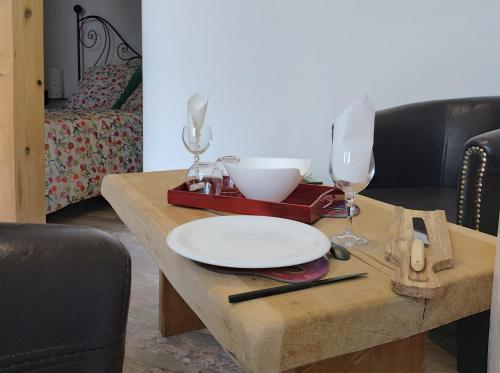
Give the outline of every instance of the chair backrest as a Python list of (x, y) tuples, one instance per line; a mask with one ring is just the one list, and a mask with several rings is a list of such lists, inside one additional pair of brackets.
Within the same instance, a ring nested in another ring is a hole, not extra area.
[(497, 251), (495, 263), (495, 273), (493, 283), (493, 291), (491, 308), (489, 342), (488, 355), (488, 373), (500, 373), (500, 222), (499, 227), (497, 246)]
[[(383, 167), (376, 170), (380, 177), (375, 176), (372, 183), (375, 187), (378, 179), (385, 184), (391, 185), (391, 179), (397, 177), (393, 184), (402, 187), (442, 187), (457, 188), (465, 143), (471, 137), (500, 128), (500, 97), (482, 97), (432, 101), (411, 104), (388, 109), (377, 112), (375, 123), (375, 136), (374, 153), (377, 164), (383, 161)], [(377, 187), (387, 187), (387, 185), (381, 185)]]

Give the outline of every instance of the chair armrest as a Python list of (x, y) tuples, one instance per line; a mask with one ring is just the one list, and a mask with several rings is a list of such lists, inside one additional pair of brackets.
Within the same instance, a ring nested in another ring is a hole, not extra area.
[(124, 345), (130, 290), (130, 256), (121, 244), (109, 234), (87, 227), (53, 225), (0, 224), (0, 347), (0, 371), (10, 371), (15, 368), (25, 371), (40, 370), (55, 372), (80, 372), (84, 371), (103, 372), (122, 372)]
[(474, 137), (468, 140), (465, 146), (459, 187), (458, 216), (457, 220), (458, 224), (471, 228), (476, 229), (496, 236), (500, 204), (500, 128)]

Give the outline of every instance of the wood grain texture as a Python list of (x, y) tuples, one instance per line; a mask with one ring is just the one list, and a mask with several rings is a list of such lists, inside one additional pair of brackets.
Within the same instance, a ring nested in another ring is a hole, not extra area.
[(426, 353), (426, 347), (425, 332), (402, 340), (381, 345), (357, 352), (348, 354), (318, 362), (313, 364), (289, 370), (286, 373), (375, 373), (422, 373), (424, 370), (424, 364)]
[[(453, 258), (445, 211), (422, 211), (406, 209), (397, 206), (394, 215), (394, 221), (390, 229), (390, 233), (386, 247), (386, 259), (398, 266), (391, 277), (392, 288), (397, 294), (420, 298), (432, 299), (443, 295), (444, 289), (441, 285), (437, 272), (453, 267)], [(415, 272), (410, 265), (414, 229), (412, 220), (415, 216), (424, 219), (430, 244), (424, 248), (425, 262), (425, 269), (420, 272)]]
[(159, 326), (161, 335), (165, 337), (186, 333), (187, 332), (201, 329), (205, 327), (200, 320), (184, 301), (170, 283), (163, 273), (160, 270), (159, 277)]
[[(385, 261), (385, 245), (396, 207), (360, 196), (359, 201), (362, 213), (354, 219), (354, 228), (371, 241), (367, 246), (351, 250), (352, 260), (345, 262), (331, 261), (328, 277), (357, 272), (368, 272), (368, 278), (232, 305), (227, 302), (227, 295), (273, 286), (273, 281), (247, 276), (231, 276), (211, 272), (176, 254), (166, 246), (166, 236), (176, 226), (200, 218), (216, 216), (211, 212), (168, 205), (165, 200), (168, 189), (180, 184), (185, 176), (184, 171), (106, 176), (101, 192), (125, 223), (148, 250), (175, 289), (228, 352), (232, 355), (245, 370), (252, 372), (274, 372), (298, 367), (407, 338), (452, 321), (488, 309), (490, 305), (495, 245), (494, 237), (451, 224), (448, 226), (455, 259), (455, 268), (439, 273), (444, 292), (442, 298), (427, 300), (400, 296), (391, 291), (390, 278), (396, 266)], [(313, 225), (329, 235), (343, 231), (345, 223), (344, 219), (321, 219)]]
[(44, 191), (44, 151), (43, 54), (43, 0), (1, 0), (0, 5), (0, 175), (0, 221), (45, 222)]
[[(127, 332), (124, 373), (163, 373), (172, 371), (179, 372), (204, 372), (239, 373), (243, 372), (222, 349), (208, 331), (204, 329), (169, 338), (158, 338), (158, 266), (123, 223), (110, 206), (98, 197), (66, 208), (48, 216), (47, 221), (51, 223), (85, 225), (104, 230), (117, 237), (130, 252), (132, 261), (132, 287)], [(457, 373), (455, 358), (427, 340), (425, 367), (424, 373)]]

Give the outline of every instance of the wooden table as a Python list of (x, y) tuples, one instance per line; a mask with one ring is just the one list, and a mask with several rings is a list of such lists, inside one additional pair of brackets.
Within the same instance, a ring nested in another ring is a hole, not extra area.
[[(213, 273), (174, 253), (166, 246), (166, 236), (176, 226), (196, 219), (214, 216), (211, 212), (168, 205), (166, 201), (166, 190), (183, 182), (185, 171), (170, 171), (151, 173), (106, 176), (102, 188), (102, 193), (125, 223), (147, 249), (165, 275), (160, 275), (160, 326), (163, 335), (172, 335), (206, 326), (225, 349), (248, 372), (274, 372), (288, 370), (295, 372), (344, 372), (422, 372), (425, 352), (425, 332), (446, 323), (489, 309), (495, 252), (495, 237), (452, 224), (449, 229), (455, 260), (455, 268), (438, 273), (446, 292), (442, 298), (430, 300), (417, 299), (400, 296), (391, 291), (390, 276), (394, 266), (384, 260), (384, 245), (394, 210), (393, 206), (363, 197), (358, 200), (362, 213), (354, 219), (354, 229), (369, 238), (371, 244), (351, 251), (354, 257), (348, 262), (331, 261), (329, 277), (357, 272), (368, 272), (367, 278), (232, 305), (227, 302), (228, 295), (275, 285), (274, 281), (246, 276), (236, 276)], [(346, 222), (342, 219), (321, 219), (314, 226), (329, 235), (343, 230)]]

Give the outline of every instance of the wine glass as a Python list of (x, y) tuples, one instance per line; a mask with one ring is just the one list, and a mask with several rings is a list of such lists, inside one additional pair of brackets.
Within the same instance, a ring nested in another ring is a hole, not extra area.
[(354, 150), (347, 150), (334, 156), (334, 149), (332, 148), (329, 171), (332, 179), (337, 187), (343, 191), (345, 195), (348, 225), (346, 230), (341, 234), (332, 237), (332, 241), (348, 247), (353, 246), (365, 245), (369, 242), (367, 239), (354, 233), (352, 227), (352, 221), (356, 207), (355, 202), (356, 194), (360, 192), (366, 188), (372, 179), (375, 173), (375, 160), (372, 152), (369, 166), (366, 173), (354, 180), (344, 180), (339, 173), (349, 167), (356, 167), (360, 166), (356, 162), (359, 158), (359, 153)]
[(199, 163), (200, 155), (206, 151), (211, 144), (212, 140), (212, 131), (210, 126), (204, 126), (199, 129), (193, 126), (184, 126), (182, 133), (183, 142), (187, 150), (194, 155), (194, 161), (193, 166)]
[(224, 181), (223, 179), (222, 194), (236, 194), (238, 190), (235, 187), (234, 182), (228, 173), (226, 168), (226, 164), (237, 165), (240, 161), (239, 157), (233, 156), (224, 156), (217, 159), (217, 166), (222, 170)]
[(207, 162), (196, 162), (188, 171), (186, 178), (186, 183), (189, 191), (204, 194), (220, 195), (223, 182), (223, 172), (215, 163)]

